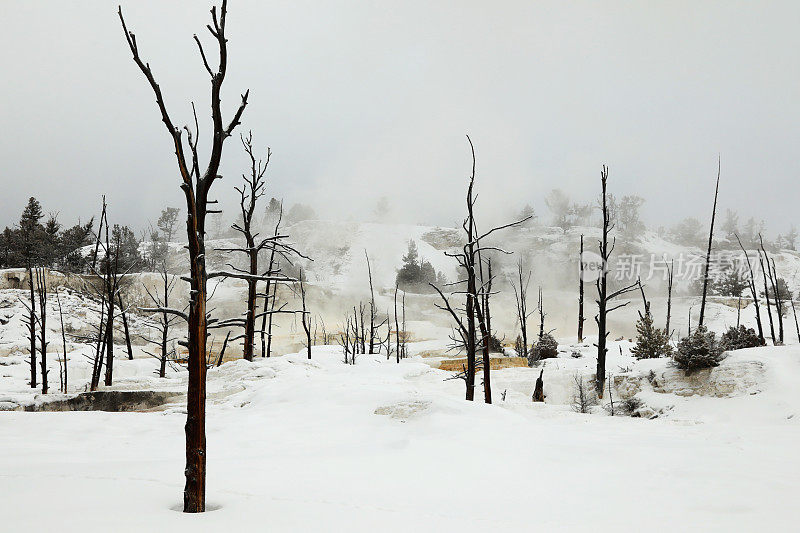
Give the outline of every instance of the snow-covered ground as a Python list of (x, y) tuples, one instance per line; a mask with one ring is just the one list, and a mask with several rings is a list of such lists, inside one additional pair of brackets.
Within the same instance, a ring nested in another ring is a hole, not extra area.
[[(593, 414), (577, 414), (561, 402), (573, 371), (591, 366), (590, 349), (579, 359), (566, 354), (545, 364), (546, 404), (533, 404), (529, 398), (539, 369), (513, 368), (493, 372), (495, 404), (464, 401), (462, 384), (415, 356), (397, 364), (377, 356), (361, 356), (355, 365), (344, 365), (337, 347), (316, 347), (310, 362), (302, 354), (227, 363), (208, 374), (211, 388), (233, 392), (209, 401), (208, 421), (208, 514), (193, 516), (181, 514), (184, 415), (180, 403), (152, 413), (69, 412), (65, 413), (0, 412), (0, 481), (3, 530), (122, 531), (212, 531), (240, 529), (282, 531), (527, 531), (537, 529), (616, 531), (784, 531), (794, 529), (800, 516), (795, 500), (800, 488), (800, 466), (796, 451), (800, 436), (800, 403), (796, 389), (800, 371), (800, 346), (750, 349), (733, 354), (715, 371), (737, 377), (739, 366), (755, 363), (761, 368), (726, 397), (691, 396), (642, 390), (640, 397), (665, 411), (653, 420), (608, 415), (601, 407)], [(630, 374), (669, 370), (664, 360), (634, 364)], [(610, 368), (627, 358), (625, 342), (622, 351)]]
[[(194, 517), (181, 513), (185, 413), (181, 395), (148, 412), (4, 412), (57, 399), (61, 334), (55, 298), (48, 300), (50, 393), (45, 397), (30, 388), (22, 289), (0, 289), (0, 527), (0, 531), (48, 530), (77, 531), (214, 531), (236, 529), (284, 531), (528, 531), (538, 529), (611, 531), (780, 531), (796, 529), (800, 516), (794, 500), (800, 491), (800, 394), (800, 346), (767, 347), (731, 352), (718, 368), (687, 376), (664, 359), (637, 361), (629, 354), (641, 297), (631, 294), (631, 304), (611, 314), (608, 364), (616, 417), (607, 398), (584, 415), (572, 410), (576, 376), (589, 384), (595, 369), (592, 289), (587, 285), (587, 342), (576, 345), (575, 252), (581, 232), (593, 243), (590, 229), (535, 228), (509, 233), (509, 247), (532, 258), (534, 284), (543, 283), (548, 326), (560, 342), (560, 355), (534, 368), (510, 368), (492, 371), (493, 405), (483, 404), (479, 377), (475, 403), (464, 401), (464, 384), (437, 366), (447, 354), (448, 317), (434, 308), (435, 295), (408, 295), (409, 358), (398, 364), (382, 356), (360, 355), (356, 365), (345, 365), (338, 346), (316, 346), (310, 362), (303, 353), (246, 362), (239, 359), (210, 370), (208, 380), (208, 513)], [(325, 316), (330, 331), (367, 289), (365, 250), (370, 254), (379, 310), (392, 308), (395, 271), (411, 237), (434, 267), (455, 280), (453, 262), (442, 253), (455, 242), (452, 230), (408, 225), (342, 223), (338, 225), (309, 221), (292, 226), (292, 235), (315, 260), (307, 265), (314, 313)], [(178, 364), (169, 365), (166, 379), (155, 376), (157, 361), (143, 353), (143, 339), (153, 335), (146, 318), (130, 313), (135, 358), (129, 361), (123, 345), (117, 346), (112, 390), (185, 391), (187, 375)], [(81, 342), (99, 320), (98, 304), (62, 289), (71, 396), (87, 388), (93, 347)], [(676, 284), (671, 326), (677, 337), (698, 321), (699, 299), (686, 293), (686, 282)], [(738, 311), (715, 298), (706, 309), (706, 323), (717, 333), (738, 321), (754, 326), (754, 306)], [(214, 309), (226, 316), (241, 312), (244, 285), (228, 280), (214, 289)], [(493, 300), (493, 323), (506, 342), (516, 336), (512, 298), (506, 290)], [(675, 256), (691, 251), (648, 234), (637, 244), (644, 252)], [(795, 252), (775, 253), (778, 269), (796, 291), (800, 256)], [(647, 281), (647, 295), (659, 326), (665, 318), (665, 290), (658, 280)], [(287, 322), (279, 331), (278, 353), (297, 350), (297, 326)], [(531, 394), (542, 371), (546, 403), (532, 403)], [(620, 416), (631, 396), (638, 400), (637, 417)], [(791, 313), (787, 319), (787, 342), (795, 342)]]

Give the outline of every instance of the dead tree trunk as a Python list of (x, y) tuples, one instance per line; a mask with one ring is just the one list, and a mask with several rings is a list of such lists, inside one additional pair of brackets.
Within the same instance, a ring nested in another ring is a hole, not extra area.
[(482, 268), (480, 269), (481, 277), (480, 299), (479, 303), (476, 307), (476, 315), (481, 333), (482, 365), (483, 375), (484, 397), (485, 403), (492, 404), (491, 387), (491, 383), (490, 379), (491, 375), (490, 360), (491, 338), (490, 320), (489, 299), (491, 288), (491, 264), (489, 261), (488, 272), (488, 279), (484, 281)]
[(217, 359), (215, 367), (220, 367), (223, 361), (225, 351), (230, 337), (230, 331), (228, 331), (225, 338), (220, 352)]
[(544, 368), (542, 368), (540, 372), (540, 376), (536, 380), (534, 392), (532, 398), (534, 402), (544, 402), (545, 398), (543, 387), (543, 372)]
[(674, 275), (674, 258), (667, 270), (668, 272), (668, 294), (667, 305), (665, 331), (666, 335), (671, 338), (670, 324), (671, 316), (671, 304), (672, 294)]
[(705, 265), (701, 306), (698, 325), (702, 326), (704, 322), (704, 315), (709, 278), (710, 258), (712, 246), (714, 225), (715, 221), (719, 184), (721, 169), (721, 160), (718, 158), (718, 173), (716, 181), (715, 194), (712, 213), (706, 258)]
[[(248, 262), (248, 270), (243, 270), (232, 265), (228, 265), (245, 280), (248, 286), (245, 316), (240, 322), (243, 329), (243, 358), (249, 361), (253, 360), (255, 333), (257, 286), (259, 279), (258, 257), (260, 252), (278, 239), (277, 236), (264, 239), (257, 243), (255, 239), (259, 236), (253, 229), (253, 218), (258, 200), (263, 196), (265, 187), (264, 176), (270, 161), (271, 151), (267, 148), (265, 161), (256, 158), (252, 142), (252, 131), (246, 136), (239, 136), (250, 161), (250, 173), (242, 175), (245, 185), (241, 187), (234, 187), (240, 196), (240, 205), (241, 223), (233, 223), (232, 228), (243, 235), (245, 242), (245, 246), (225, 250), (244, 254)], [(267, 272), (262, 276), (271, 276), (273, 272)], [(274, 280), (267, 279), (268, 283)]]
[(132, 344), (131, 341), (128, 321), (127, 318), (127, 313), (121, 298), (121, 294), (118, 294), (118, 303), (120, 308), (120, 312), (123, 324), (124, 331), (126, 343), (126, 347), (128, 352), (129, 360), (133, 360)]
[(545, 320), (546, 314), (543, 308), (543, 295), (542, 288), (540, 285), (538, 288), (538, 309), (540, 317), (540, 325), (538, 338), (540, 342), (545, 332)]
[(299, 288), (302, 302), (302, 325), (306, 335), (307, 360), (311, 360), (312, 345), (310, 327), (310, 316), (306, 304), (306, 291), (303, 279), (303, 273), (301, 269), (300, 274)]
[(371, 354), (375, 353), (374, 351), (376, 336), (376, 326), (375, 322), (376, 316), (376, 311), (374, 290), (369, 257), (365, 249), (365, 256), (368, 270), (368, 274), (370, 293), (370, 315), (369, 338), (369, 353)]
[(605, 367), (607, 352), (607, 338), (609, 334), (607, 330), (607, 315), (614, 310), (626, 305), (630, 302), (625, 302), (608, 308), (609, 302), (615, 298), (633, 290), (637, 287), (638, 282), (624, 287), (609, 294), (608, 289), (608, 280), (609, 260), (615, 246), (615, 239), (609, 243), (609, 235), (614, 225), (611, 223), (607, 191), (608, 168), (604, 165), (601, 172), (601, 205), (603, 218), (601, 239), (599, 243), (599, 250), (602, 263), (600, 272), (596, 284), (598, 295), (598, 314), (595, 318), (598, 328), (598, 341), (596, 345), (598, 349), (596, 377), (596, 390), (598, 398), (602, 399), (605, 388)]
[(579, 271), (579, 296), (578, 319), (577, 337), (579, 343), (583, 343), (583, 325), (585, 320), (584, 317), (584, 263), (583, 259), (584, 247), (584, 235), (581, 233), (580, 240)]
[(106, 224), (106, 257), (105, 261), (107, 270), (106, 275), (106, 288), (107, 296), (106, 301), (108, 305), (107, 315), (106, 336), (106, 364), (105, 385), (109, 386), (113, 384), (114, 352), (114, 328), (115, 296), (117, 292), (118, 274), (120, 247), (119, 236), (114, 251), (114, 262), (111, 261), (111, 250), (109, 246), (108, 233), (108, 224)]
[(153, 90), (160, 113), (174, 147), (187, 207), (187, 231), (190, 268), (190, 301), (188, 318), (188, 365), (189, 375), (187, 392), (186, 457), (184, 500), (184, 512), (196, 513), (205, 511), (206, 447), (205, 429), (207, 313), (206, 307), (208, 274), (206, 270), (205, 223), (208, 210), (208, 194), (213, 183), (218, 177), (224, 142), (237, 126), (247, 104), (248, 92), (243, 93), (240, 105), (227, 126), (223, 122), (220, 102), (221, 91), (227, 68), (227, 39), (225, 32), (228, 3), (224, 0), (218, 14), (216, 6), (211, 10), (212, 22), (208, 27), (219, 48), (219, 62), (217, 72), (212, 71), (200, 40), (195, 36), (203, 63), (211, 79), (211, 104), (213, 128), (210, 154), (207, 168), (201, 173), (197, 147), (197, 123), (195, 114), (195, 135), (186, 127), (188, 143), (191, 155), (187, 158), (181, 129), (175, 126), (167, 111), (162, 94), (149, 65), (140, 59), (138, 45), (134, 34), (127, 30), (121, 9), (119, 15), (126, 38), (134, 60)]
[(270, 313), (268, 319), (267, 342), (266, 356), (271, 357), (273, 333), (272, 335), (273, 325), (273, 320), (277, 299), (277, 284), (273, 282), (272, 287), (272, 295), (270, 299)]
[(767, 281), (767, 271), (765, 267), (764, 261), (761, 255), (761, 251), (759, 249), (759, 261), (762, 272), (763, 277), (764, 291), (764, 296), (766, 304), (770, 327), (770, 332), (773, 345), (776, 344), (776, 339), (770, 301), (769, 292)]
[[(265, 337), (265, 332), (267, 321), (268, 311), (270, 310), (271, 302), (274, 302), (273, 298), (270, 296), (274, 288), (270, 280), (267, 280), (265, 290), (263, 311), (260, 330), (261, 350), (261, 358), (269, 357), (269, 352), (267, 348)], [(268, 272), (276, 271), (275, 266), (276, 244), (279, 229), (282, 218), (283, 206), (281, 202), (277, 220), (274, 228), (273, 237), (275, 240), (270, 247), (270, 257), (268, 265)], [(272, 314), (269, 314), (270, 324), (271, 329)], [(271, 307), (274, 311), (274, 306)]]
[(520, 224), (531, 217), (508, 224), (496, 227), (482, 234), (478, 234), (474, 213), (475, 197), (473, 193), (475, 178), (475, 152), (471, 139), (467, 135), (472, 157), (472, 170), (470, 175), (466, 198), (467, 216), (462, 225), (466, 235), (466, 242), (459, 253), (445, 253), (450, 257), (455, 258), (460, 266), (466, 272), (466, 299), (463, 316), (453, 308), (448, 299), (437, 285), (430, 284), (442, 299), (443, 304), (437, 304), (437, 308), (447, 311), (455, 323), (458, 337), (454, 336), (453, 341), (459, 346), (463, 346), (466, 353), (467, 365), (464, 377), (466, 388), (466, 399), (471, 402), (474, 398), (474, 389), (476, 366), (477, 338), (477, 329), (476, 320), (478, 311), (476, 307), (481, 305), (485, 288), (477, 284), (480, 253), (482, 249), (481, 241), (496, 231)]
[(397, 301), (398, 285), (396, 284), (394, 296), (394, 316), (395, 320), (396, 342), (396, 362), (399, 364), (401, 356), (400, 339), (401, 332), (400, 331), (398, 318)]
[(29, 332), (30, 348), (30, 375), (31, 373), (30, 385), (32, 389), (37, 388), (37, 368), (36, 335), (37, 314), (36, 313), (36, 300), (34, 290), (34, 277), (32, 268), (28, 266), (29, 293), (30, 303), (28, 309), (27, 324), (27, 328)]
[(39, 346), (41, 355), (40, 359), (42, 382), (42, 394), (47, 394), (49, 389), (48, 382), (47, 355), (46, 324), (47, 312), (47, 286), (44, 268), (39, 268), (35, 269), (37, 290), (39, 299)]
[(765, 338), (760, 313), (760, 309), (754, 275), (752, 265), (749, 257), (737, 233), (735, 235), (738, 243), (743, 253), (744, 258), (747, 262), (749, 273), (749, 283), (748, 283), (754, 303), (759, 338), (761, 345), (765, 345)]
[(527, 295), (531, 274), (530, 270), (524, 277), (522, 259), (517, 262), (517, 279), (518, 287), (512, 280), (511, 285), (515, 295), (516, 306), (517, 310), (517, 320), (520, 326), (521, 352), (517, 354), (518, 356), (528, 358), (527, 318), (531, 315), (527, 310)]
[(159, 353), (153, 353), (145, 350), (145, 353), (159, 360), (159, 367), (158, 376), (163, 379), (166, 375), (166, 365), (171, 352), (168, 347), (169, 342), (176, 340), (170, 336), (171, 329), (178, 317), (163, 310), (169, 309), (170, 303), (170, 298), (175, 282), (175, 278), (170, 276), (167, 271), (165, 260), (161, 266), (160, 273), (162, 284), (162, 293), (151, 292), (146, 285), (142, 285), (145, 291), (153, 303), (155, 307), (142, 309), (145, 311), (151, 311), (159, 314), (159, 321), (154, 327), (160, 335), (158, 340), (152, 340), (146, 339), (153, 344), (158, 345), (159, 349)]
[(60, 296), (58, 290), (56, 290), (56, 298), (59, 311), (63, 351), (63, 360), (61, 365), (60, 363), (60, 376), (61, 392), (66, 394), (68, 383), (68, 367), (66, 338), (63, 317), (63, 312), (60, 300)]

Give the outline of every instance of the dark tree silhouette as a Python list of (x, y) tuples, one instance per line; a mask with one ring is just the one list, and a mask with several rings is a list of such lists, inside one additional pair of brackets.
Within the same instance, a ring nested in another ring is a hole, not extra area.
[(721, 168), (721, 159), (718, 157), (718, 173), (716, 181), (715, 193), (710, 226), (707, 250), (704, 273), (701, 305), (698, 326), (702, 326), (704, 322), (704, 314), (706, 303), (707, 292), (709, 280), (710, 258), (712, 247), (714, 226), (715, 220)]
[[(525, 219), (493, 228), (481, 234), (477, 229), (474, 212), (475, 199), (474, 190), (476, 161), (474, 147), (471, 139), (467, 135), (472, 157), (472, 167), (466, 197), (467, 216), (461, 225), (466, 235), (466, 242), (459, 253), (445, 252), (448, 257), (454, 258), (465, 273), (467, 279), (458, 281), (454, 284), (466, 284), (465, 291), (458, 292), (465, 295), (465, 304), (463, 309), (455, 309), (441, 289), (432, 283), (429, 284), (440, 296), (442, 304), (435, 304), (437, 308), (447, 311), (455, 323), (455, 332), (452, 339), (456, 346), (463, 347), (466, 353), (467, 365), (464, 371), (464, 379), (466, 387), (466, 399), (471, 402), (474, 398), (474, 392), (476, 365), (476, 354), (479, 347), (477, 332), (479, 327), (483, 335), (483, 342), (488, 343), (489, 337), (484, 319), (486, 314), (477, 308), (485, 301), (488, 280), (479, 279), (479, 270), (482, 266), (480, 259), (481, 252), (491, 250), (508, 253), (496, 247), (482, 245), (481, 241), (497, 231), (521, 224)], [(491, 403), (490, 383), (488, 377), (489, 369), (484, 369), (484, 382), (485, 402)]]
[[(187, 395), (186, 454), (184, 501), (184, 512), (201, 512), (205, 511), (206, 445), (205, 427), (207, 315), (206, 311), (207, 285), (205, 234), (206, 215), (210, 212), (208, 196), (213, 182), (218, 178), (224, 143), (238, 125), (247, 104), (249, 90), (242, 95), (241, 102), (231, 120), (226, 125), (223, 121), (221, 107), (221, 91), (227, 69), (227, 39), (225, 32), (227, 13), (227, 1), (223, 0), (219, 11), (215, 5), (211, 10), (212, 23), (207, 26), (218, 47), (219, 61), (217, 71), (212, 70), (200, 40), (194, 36), (204, 66), (211, 79), (211, 111), (213, 127), (210, 153), (206, 169), (202, 172), (197, 147), (198, 126), (196, 112), (194, 135), (188, 126), (183, 129), (175, 126), (168, 113), (160, 87), (156, 81), (149, 65), (141, 59), (135, 35), (127, 29), (121, 8), (118, 13), (133, 59), (153, 90), (162, 120), (170, 136), (175, 152), (187, 209), (187, 231), (190, 268), (190, 302), (188, 316), (179, 311), (178, 315), (186, 317), (188, 324), (188, 365), (189, 375)], [(187, 135), (189, 155), (182, 136), (184, 129)]]
[(609, 293), (608, 280), (608, 270), (609, 260), (615, 246), (615, 238), (609, 243), (609, 235), (614, 226), (610, 219), (610, 212), (608, 204), (607, 181), (609, 173), (608, 168), (604, 165), (601, 172), (601, 206), (603, 219), (601, 238), (599, 242), (599, 250), (602, 262), (601, 269), (596, 284), (598, 295), (598, 313), (595, 318), (598, 328), (598, 341), (596, 345), (598, 349), (596, 377), (596, 389), (598, 397), (602, 399), (605, 386), (605, 380), (606, 376), (605, 369), (607, 350), (606, 344), (609, 333), (607, 329), (607, 315), (614, 310), (627, 305), (628, 301), (609, 307), (609, 304), (613, 299), (636, 289), (639, 281)]

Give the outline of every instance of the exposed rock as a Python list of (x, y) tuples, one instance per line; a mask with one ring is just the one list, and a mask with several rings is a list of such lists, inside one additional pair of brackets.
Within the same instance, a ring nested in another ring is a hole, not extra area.
[(19, 410), (30, 411), (102, 411), (113, 412), (144, 411), (153, 409), (166, 403), (171, 399), (181, 396), (179, 392), (155, 391), (97, 391), (82, 393), (72, 397), (48, 399), (40, 402), (21, 406)]
[(428, 409), (431, 405), (431, 401), (417, 400), (403, 401), (393, 404), (385, 406), (381, 406), (375, 409), (374, 414), (387, 416), (404, 422), (410, 419), (418, 416)]

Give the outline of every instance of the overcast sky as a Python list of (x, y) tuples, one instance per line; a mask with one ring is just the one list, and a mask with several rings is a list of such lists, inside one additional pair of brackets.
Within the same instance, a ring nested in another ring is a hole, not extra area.
[[(719, 204), (765, 220), (774, 234), (797, 222), (800, 126), (800, 2), (592, 2), (379, 1), (375, 2), (230, 0), (228, 17), (229, 65), (222, 104), (230, 115), (245, 88), (252, 91), (241, 132), (252, 128), (256, 146), (273, 148), (268, 195), (312, 203), (322, 215), (361, 216), (380, 195), (393, 195), (393, 213), (412, 222), (452, 224), (463, 212), (463, 191), (470, 164), (465, 134), (470, 133), (477, 149), (480, 207), (495, 214), (504, 208), (515, 212), (528, 201), (545, 214), (543, 195), (556, 186), (585, 202), (597, 197), (601, 164), (611, 166), (610, 190), (619, 195), (635, 193), (646, 198), (647, 221), (655, 225), (692, 215), (708, 220), (718, 153), (723, 158)], [(97, 212), (102, 192), (108, 196), (111, 221), (142, 227), (166, 205), (184, 206), (173, 151), (146, 81), (132, 62), (112, 1), (0, 1), (2, 61), (0, 151), (3, 190), (0, 196), (0, 225), (15, 223), (28, 196), (37, 196), (47, 211), (60, 211), (64, 223)], [(191, 99), (199, 106), (202, 140), (208, 140), (208, 80), (191, 37), (196, 32), (212, 48), (207, 29), (208, 1), (125, 1), (126, 20), (163, 89), (174, 122), (189, 121)], [(216, 196), (229, 208), (246, 161), (237, 138), (226, 142), (223, 169), (226, 178), (215, 185)]]

